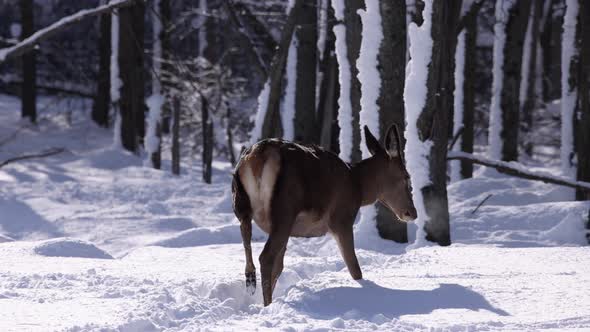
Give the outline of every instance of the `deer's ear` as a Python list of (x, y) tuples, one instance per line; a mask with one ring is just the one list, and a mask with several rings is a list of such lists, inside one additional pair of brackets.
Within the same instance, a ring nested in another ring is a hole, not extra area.
[(396, 157), (401, 155), (401, 139), (398, 128), (396, 124), (392, 124), (388, 130), (385, 137), (385, 148), (391, 157)]
[(364, 128), (365, 142), (368, 149), (372, 156), (373, 155), (374, 155), (385, 150), (383, 148), (380, 144), (370, 131), (368, 127), (365, 124)]

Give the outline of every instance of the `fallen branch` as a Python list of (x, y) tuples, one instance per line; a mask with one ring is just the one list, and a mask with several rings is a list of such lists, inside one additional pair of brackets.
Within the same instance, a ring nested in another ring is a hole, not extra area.
[(5, 61), (7, 59), (21, 55), (33, 49), (40, 42), (55, 34), (64, 28), (80, 21), (85, 18), (94, 16), (113, 11), (118, 8), (131, 5), (137, 1), (145, 1), (143, 0), (116, 0), (104, 5), (91, 9), (86, 9), (65, 17), (47, 27), (40, 30), (11, 47), (0, 49), (0, 63)]
[(471, 213), (471, 214), (475, 214), (480, 207), (490, 198), (492, 197), (492, 194), (488, 194), (477, 206)]
[(448, 160), (462, 160), (494, 168), (500, 172), (509, 175), (526, 179), (540, 181), (569, 187), (584, 190), (590, 192), (590, 182), (577, 181), (545, 173), (533, 172), (525, 168), (525, 166), (515, 162), (507, 162), (489, 159), (484, 157), (476, 156), (468, 153), (456, 151), (449, 151), (447, 157)]
[(46, 150), (39, 153), (35, 154), (24, 155), (8, 159), (0, 163), (0, 168), (10, 163), (22, 160), (37, 158), (47, 157), (61, 153), (65, 151), (65, 148), (52, 148), (47, 150)]

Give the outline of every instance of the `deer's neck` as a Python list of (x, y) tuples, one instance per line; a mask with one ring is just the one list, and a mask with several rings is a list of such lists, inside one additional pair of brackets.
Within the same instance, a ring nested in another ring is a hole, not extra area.
[(363, 160), (352, 167), (352, 173), (360, 190), (361, 196), (361, 206), (372, 204), (376, 202), (379, 196), (381, 189), (381, 184), (379, 180), (379, 175), (381, 171), (382, 165), (376, 157), (372, 157)]

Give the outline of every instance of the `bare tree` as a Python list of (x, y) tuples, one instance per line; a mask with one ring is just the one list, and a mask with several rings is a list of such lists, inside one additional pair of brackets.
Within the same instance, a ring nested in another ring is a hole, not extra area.
[(428, 218), (425, 223), (426, 239), (441, 245), (451, 245), (450, 235), (448, 202), (446, 186), (447, 166), (446, 162), (449, 120), (453, 103), (453, 90), (454, 56), (456, 44), (456, 32), (461, 4), (455, 1), (433, 0), (431, 37), (433, 41), (432, 50), (432, 56), (428, 71), (426, 104), (417, 121), (418, 131), (421, 140), (429, 140), (433, 142), (428, 159), (429, 166), (430, 184), (420, 188), (424, 201), (424, 205)]
[(139, 147), (143, 142), (143, 138), (145, 134), (145, 114), (146, 108), (144, 100), (144, 79), (145, 77), (143, 63), (144, 43), (144, 22), (145, 6), (144, 2), (136, 1), (133, 6), (118, 9), (120, 22), (119, 37), (119, 58), (118, 58), (121, 81), (122, 81), (120, 105), (121, 123), (121, 141), (124, 148), (133, 152), (138, 152)]
[[(406, 59), (406, 0), (397, 0), (393, 1), (379, 1), (382, 21), (383, 38), (378, 56), (378, 65), (381, 81), (381, 92), (378, 99), (380, 128), (379, 132), (385, 135), (390, 125), (395, 123), (402, 132), (405, 127), (403, 94), (404, 90)], [(377, 203), (377, 227), (381, 237), (404, 243), (408, 241), (407, 236), (407, 224), (401, 221), (385, 207)], [(402, 145), (406, 143), (402, 137)], [(385, 136), (380, 138), (384, 140)]]
[(96, 124), (102, 127), (108, 127), (109, 123), (110, 95), (110, 65), (111, 43), (111, 15), (106, 14), (99, 16), (99, 24), (100, 34), (98, 43), (99, 55), (99, 68), (97, 86), (97, 91), (93, 101), (92, 118)]
[[(577, 168), (577, 180), (582, 181), (590, 182), (590, 82), (590, 2), (583, 0), (579, 0), (579, 8), (577, 42), (579, 53), (578, 86), (579, 86), (576, 116), (577, 120), (576, 129), (576, 139), (575, 143), (577, 154), (578, 163)], [(575, 197), (579, 200), (590, 200), (590, 193), (578, 190)]]
[(317, 10), (316, 5), (317, 1), (304, 1), (300, 13), (297, 23), (295, 34), (297, 45), (297, 59), (295, 101), (294, 136), (295, 140), (308, 143), (312, 143), (317, 141), (316, 113), (316, 102), (315, 98), (316, 90), (316, 85), (311, 83), (316, 81), (317, 51)]
[(529, 20), (530, 35), (528, 31), (527, 34), (530, 36), (524, 40), (530, 44), (526, 46), (529, 50), (528, 63), (522, 62), (523, 72), (529, 75), (521, 78), (521, 87), (525, 86), (524, 91), (520, 91), (522, 103), (522, 121), (521, 125), (524, 136), (523, 139), (525, 153), (529, 156), (532, 156), (533, 150), (533, 144), (530, 136), (532, 132), (533, 122), (533, 112), (537, 105), (538, 99), (536, 93), (537, 61), (537, 47), (539, 39), (539, 23), (542, 17), (543, 11), (543, 3), (539, 1), (532, 1), (531, 14)]
[[(23, 82), (21, 90), (21, 115), (24, 119), (26, 116), (32, 123), (36, 123), (37, 118), (36, 101), (36, 97), (37, 93), (36, 88), (36, 78), (37, 74), (36, 69), (36, 56), (35, 52), (28, 52), (22, 55), (21, 60)], [(19, 0), (21, 16), (21, 40), (24, 40), (34, 33), (34, 4), (33, 0)]]

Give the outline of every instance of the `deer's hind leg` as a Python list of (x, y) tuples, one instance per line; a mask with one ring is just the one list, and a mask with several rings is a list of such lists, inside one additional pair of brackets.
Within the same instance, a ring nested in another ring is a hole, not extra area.
[(272, 293), (277, 280), (283, 269), (283, 259), (288, 241), (298, 212), (301, 208), (297, 203), (295, 186), (291, 185), (283, 175), (278, 177), (270, 207), (270, 224), (271, 222), (269, 237), (260, 256), (261, 275), (264, 303), (265, 307), (272, 302)]
[(252, 228), (252, 210), (249, 198), (243, 187), (238, 175), (234, 175), (232, 186), (233, 198), (233, 206), (234, 212), (240, 222), (240, 227), (243, 245), (244, 246), (246, 262), (245, 274), (246, 280), (246, 286), (247, 292), (251, 295), (255, 294), (256, 284), (256, 274), (255, 267), (252, 256), (251, 242)]

